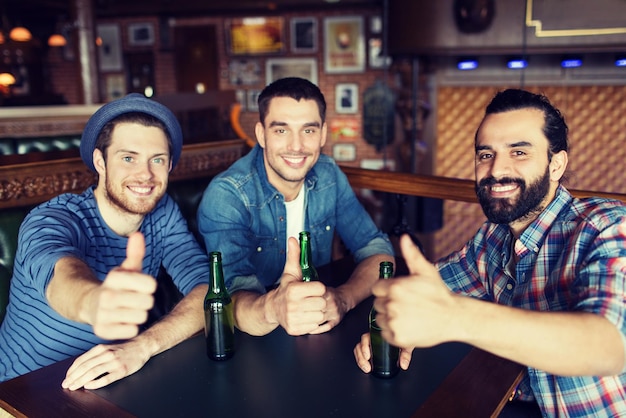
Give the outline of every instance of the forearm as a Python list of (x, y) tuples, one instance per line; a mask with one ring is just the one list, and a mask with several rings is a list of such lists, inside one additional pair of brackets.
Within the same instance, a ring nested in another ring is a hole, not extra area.
[(458, 324), (458, 339), (503, 357), (537, 369), (558, 375), (612, 375), (620, 373), (624, 365), (624, 346), (618, 329), (604, 317), (584, 312), (542, 312), (519, 309), (459, 296), (460, 311), (449, 320)]
[(203, 301), (208, 289), (208, 285), (203, 284), (197, 286), (178, 303), (172, 310), (160, 320), (148, 329), (133, 339), (140, 344), (147, 350), (148, 358), (167, 350), (192, 336), (202, 330), (204, 326), (204, 318)]
[(51, 307), (64, 317), (74, 321), (93, 325), (89, 307), (95, 306), (92, 298), (93, 292), (101, 283), (95, 276), (89, 267), (81, 260), (71, 257), (63, 257), (57, 262), (54, 269), (54, 273), (46, 289), (46, 296)]
[(336, 289), (341, 293), (344, 306), (346, 312), (352, 309), (362, 301), (371, 295), (371, 287), (375, 284), (379, 277), (379, 267), (381, 262), (385, 261), (394, 262), (394, 257), (389, 255), (380, 254), (371, 256), (361, 261), (356, 267), (346, 283)]
[(273, 290), (265, 294), (256, 293), (243, 290), (238, 290), (233, 296), (235, 324), (238, 329), (251, 335), (260, 336), (265, 335), (277, 328), (279, 324), (275, 317), (272, 316), (269, 305), (271, 297), (275, 290)]

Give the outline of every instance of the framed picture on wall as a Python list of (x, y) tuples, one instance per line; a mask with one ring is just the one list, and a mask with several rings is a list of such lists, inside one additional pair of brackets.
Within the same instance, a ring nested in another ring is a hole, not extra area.
[(365, 68), (365, 44), (363, 30), (363, 18), (359, 16), (351, 17), (329, 17), (324, 19), (324, 61), (326, 73), (346, 73), (363, 72)]
[(134, 23), (128, 25), (128, 39), (129, 45), (134, 46), (144, 46), (153, 45), (155, 40), (154, 35), (154, 27), (152, 23)]
[(229, 62), (229, 80), (231, 85), (257, 85), (261, 80), (261, 74), (262, 74), (260, 62), (258, 58), (249, 59), (245, 59), (234, 59)]
[(313, 17), (305, 17), (303, 18), (293, 18), (290, 22), (291, 44), (291, 51), (294, 53), (312, 53), (316, 52), (318, 48), (317, 46), (318, 40), (317, 19)]
[(374, 69), (388, 68), (391, 63), (391, 57), (385, 56), (383, 54), (383, 41), (380, 37), (369, 38), (368, 44), (369, 48), (368, 55), (369, 53), (369, 66)]
[(99, 24), (97, 27), (97, 36), (101, 39), (102, 43), (98, 47), (98, 52), (100, 68), (100, 71), (122, 71), (122, 57), (121, 48), (120, 29), (117, 24)]
[(318, 81), (318, 77), (317, 60), (314, 58), (278, 58), (274, 59), (268, 59), (266, 62), (266, 85), (278, 79), (286, 77), (299, 77), (307, 79), (317, 85)]
[(356, 160), (356, 148), (355, 144), (351, 143), (338, 143), (333, 146), (332, 154), (333, 152), (333, 158), (338, 162), (347, 162)]
[(246, 91), (242, 89), (239, 89), (235, 91), (236, 96), (236, 101), (241, 107), (241, 111), (245, 111), (247, 103), (246, 104), (247, 99), (246, 95)]
[(253, 112), (259, 111), (258, 110), (258, 97), (262, 91), (254, 89), (256, 90), (248, 90), (247, 101), (247, 110)]
[(110, 74), (105, 77), (106, 92), (105, 90), (105, 100), (108, 102), (117, 99), (121, 98), (127, 94), (125, 76), (122, 74)]
[(340, 118), (333, 118), (329, 124), (329, 136), (332, 141), (341, 141), (345, 142), (352, 141), (356, 141), (361, 135), (361, 125), (359, 119), (356, 117), (342, 117)]
[(284, 52), (284, 19), (281, 17), (268, 17), (250, 17), (229, 19), (225, 21), (227, 48), (228, 52), (232, 55), (245, 55), (268, 54)]
[(343, 113), (348, 114), (353, 113), (357, 113), (359, 100), (358, 99), (358, 85), (355, 83), (337, 83), (335, 90), (335, 105), (336, 103), (335, 109), (337, 113)]

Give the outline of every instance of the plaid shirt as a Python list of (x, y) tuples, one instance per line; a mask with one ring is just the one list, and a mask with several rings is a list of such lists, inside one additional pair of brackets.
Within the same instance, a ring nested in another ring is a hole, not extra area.
[[(605, 317), (626, 335), (626, 295), (625, 291), (626, 257), (626, 240), (617, 230), (618, 224), (626, 218), (626, 206), (621, 202), (598, 198), (574, 199), (564, 187), (559, 186), (555, 198), (533, 223), (528, 226), (519, 239), (513, 243), (514, 238), (507, 226), (486, 222), (474, 237), (461, 250), (437, 262), (440, 273), (452, 291), (500, 304), (538, 311), (581, 311), (594, 313)], [(554, 375), (528, 367), (528, 374), (518, 389), (519, 399), (536, 399), (545, 416), (607, 417), (626, 416), (626, 373), (603, 377), (587, 376), (567, 377)], [(513, 247), (519, 259), (513, 274), (507, 272)]]

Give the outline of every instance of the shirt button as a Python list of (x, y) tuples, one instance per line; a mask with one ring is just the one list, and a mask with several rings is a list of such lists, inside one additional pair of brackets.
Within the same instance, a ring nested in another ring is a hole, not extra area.
[(262, 247), (258, 246), (260, 247), (257, 247), (256, 251), (258, 252), (262, 252)]
[(507, 290), (511, 290), (513, 289), (513, 285), (510, 283), (509, 282), (506, 286)]
[(325, 228), (328, 232), (331, 228), (328, 224)]
[(280, 216), (279, 219), (280, 222), (284, 222), (284, 217)]

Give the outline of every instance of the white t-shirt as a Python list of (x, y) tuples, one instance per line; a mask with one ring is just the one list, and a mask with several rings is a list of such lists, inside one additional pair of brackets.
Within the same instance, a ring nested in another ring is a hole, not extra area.
[[(287, 242), (290, 237), (295, 237), (298, 241), (299, 237), (299, 233), (304, 230), (304, 209), (305, 193), (302, 188), (294, 200), (285, 203), (287, 222)], [(288, 243), (286, 249), (288, 251)]]

